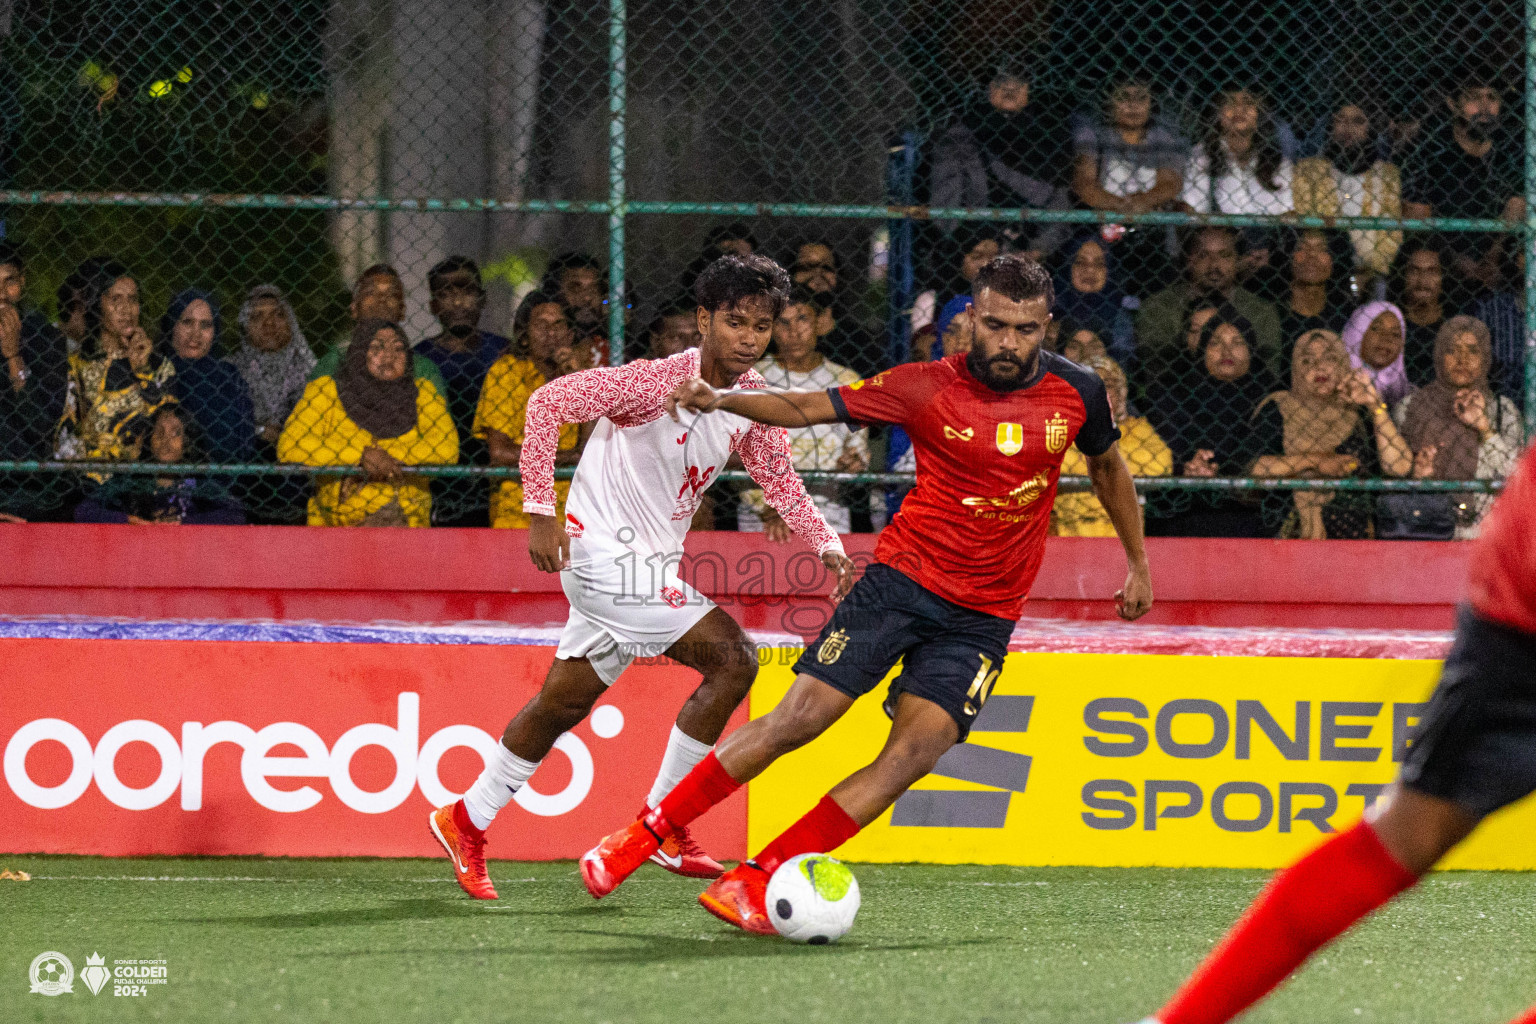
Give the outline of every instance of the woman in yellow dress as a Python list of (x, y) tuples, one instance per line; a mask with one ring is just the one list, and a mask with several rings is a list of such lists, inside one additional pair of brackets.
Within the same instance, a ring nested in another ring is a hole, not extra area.
[[(1119, 448), (1133, 476), (1166, 476), (1171, 474), (1173, 465), (1172, 453), (1150, 422), (1144, 416), (1128, 416), (1128, 383), (1124, 371), (1116, 361), (1107, 356), (1093, 356), (1084, 364), (1095, 370), (1104, 382), (1115, 419), (1121, 431)], [(1091, 492), (1058, 494), (1052, 512), (1052, 536), (1109, 537), (1115, 535), (1114, 527), (1102, 505)], [(1061, 469), (1062, 475), (1087, 475), (1087, 461), (1074, 445), (1066, 452)]]
[(321, 480), (307, 506), (310, 526), (430, 526), (431, 505), (429, 480), (405, 472), (404, 466), (457, 463), (460, 444), (444, 396), (427, 377), (412, 377), (410, 351), (402, 328), (386, 320), (360, 321), (354, 328), (348, 349), (338, 372), (311, 380), (277, 440), (279, 461), (314, 466), (361, 466), (368, 476)]
[[(571, 371), (573, 330), (565, 306), (554, 296), (537, 290), (525, 298), (514, 317), (511, 351), (499, 358), (487, 372), (472, 427), (476, 437), (486, 440), (492, 466), (518, 466), (523, 439), (527, 404), (534, 391), (548, 381)], [(490, 523), (493, 528), (528, 529), (531, 520), (522, 510), (523, 493), (520, 483), (510, 480), (491, 485)], [(578, 460), (591, 425), (565, 424), (560, 426), (556, 466), (573, 466)], [(570, 480), (556, 480), (556, 516), (562, 516)]]

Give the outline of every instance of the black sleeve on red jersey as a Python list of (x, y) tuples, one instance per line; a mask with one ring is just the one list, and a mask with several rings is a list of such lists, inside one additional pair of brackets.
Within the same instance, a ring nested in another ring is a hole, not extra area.
[(1056, 354), (1042, 351), (1040, 357), (1044, 363), (1042, 369), (1064, 380), (1077, 391), (1085, 409), (1085, 421), (1075, 439), (1076, 448), (1085, 456), (1091, 457), (1104, 454), (1120, 439), (1121, 433), (1115, 423), (1103, 381), (1093, 370), (1080, 366)]
[(841, 394), (841, 386), (835, 386), (826, 389), (838, 421), (845, 424), (859, 425), (851, 418)]

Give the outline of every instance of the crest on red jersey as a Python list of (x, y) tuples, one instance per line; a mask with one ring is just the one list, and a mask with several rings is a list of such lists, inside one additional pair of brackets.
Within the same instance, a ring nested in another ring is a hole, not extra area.
[(1003, 422), (998, 424), (996, 432), (996, 445), (999, 451), (1006, 456), (1016, 455), (1023, 448), (1023, 429), (1020, 423)]
[(1047, 450), (1053, 454), (1063, 451), (1067, 446), (1070, 427), (1068, 420), (1058, 411), (1045, 425), (1045, 441)]

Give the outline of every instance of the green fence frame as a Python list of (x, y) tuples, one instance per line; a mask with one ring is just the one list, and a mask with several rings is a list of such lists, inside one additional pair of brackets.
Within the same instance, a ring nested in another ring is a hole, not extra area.
[[(311, 195), (111, 192), (0, 190), (0, 205), (159, 207), (436, 212), (511, 212), (605, 216), (608, 224), (610, 360), (616, 365), (623, 359), (626, 218), (644, 214), (799, 217), (871, 220), (931, 219), (1085, 224), (1106, 223), (1163, 225), (1284, 226), (1341, 229), (1506, 233), (1523, 235), (1526, 257), (1525, 425), (1527, 437), (1536, 436), (1536, 0), (1525, 2), (1525, 217), (1523, 221), (1299, 216), (1269, 217), (1168, 213), (1127, 214), (1085, 210), (1047, 211), (1029, 209), (760, 202), (629, 201), (626, 192), (627, 40), (628, 0), (609, 0), (608, 61), (608, 198), (599, 201), (402, 198), (357, 198)], [(1137, 479), (1141, 490), (1214, 490), (1281, 491), (1289, 490), (1498, 492), (1502, 481), (1331, 480), (1286, 480), (1170, 477)], [(128, 474), (191, 473), (224, 476), (360, 475), (361, 470), (265, 465), (222, 466), (112, 463), (112, 472)], [(428, 477), (476, 477), (491, 480), (520, 478), (515, 469), (467, 466), (419, 466), (412, 471)], [(912, 483), (911, 475), (886, 473), (846, 474), (803, 472), (806, 480), (891, 485)], [(0, 462), (0, 472), (100, 472), (101, 463), (51, 462)], [(1087, 490), (1087, 478), (1062, 477), (1062, 491)], [(726, 473), (722, 478), (748, 480), (743, 473)]]

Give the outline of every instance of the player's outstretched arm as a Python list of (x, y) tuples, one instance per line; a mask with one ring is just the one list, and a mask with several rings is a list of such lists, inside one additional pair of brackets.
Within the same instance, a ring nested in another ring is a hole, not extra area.
[(799, 427), (836, 422), (838, 418), (830, 398), (824, 390), (804, 391), (763, 388), (718, 391), (698, 377), (681, 383), (666, 400), (668, 414), (676, 421), (679, 409), (702, 413), (723, 410), (763, 424), (786, 427)]
[(1087, 457), (1088, 472), (1095, 493), (1105, 508), (1124, 547), (1129, 565), (1129, 572), (1124, 588), (1115, 595), (1118, 614), (1124, 619), (1133, 620), (1145, 614), (1153, 605), (1153, 594), (1150, 571), (1145, 552), (1142, 517), (1132, 477), (1116, 444), (1103, 453)]

